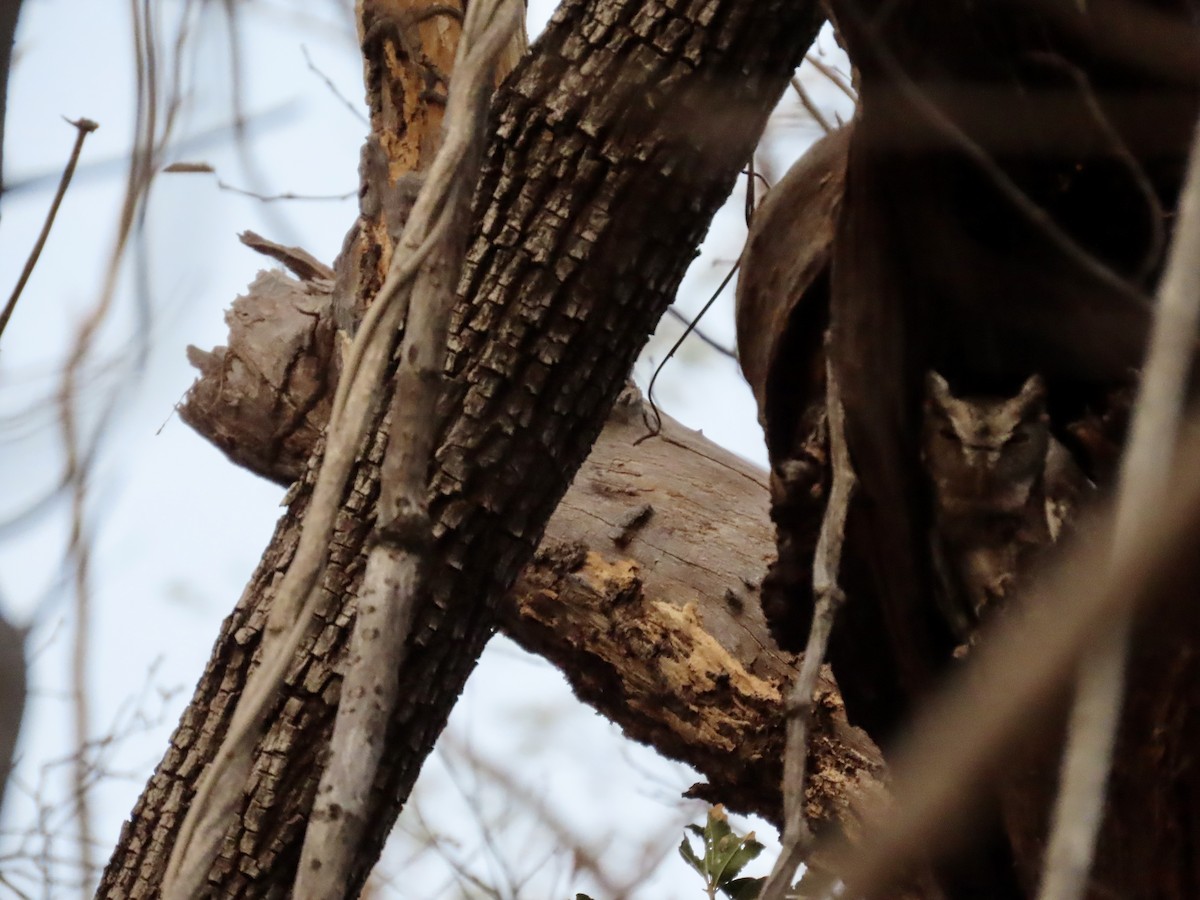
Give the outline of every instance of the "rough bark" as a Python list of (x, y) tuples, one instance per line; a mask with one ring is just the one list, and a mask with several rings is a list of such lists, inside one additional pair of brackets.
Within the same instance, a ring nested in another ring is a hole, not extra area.
[[(582, 698), (621, 725), (629, 736), (696, 767), (709, 781), (692, 792), (778, 821), (783, 732), (782, 699), (793, 674), (794, 659), (771, 644), (757, 601), (757, 585), (771, 548), (761, 475), (730, 454), (668, 419), (661, 439), (632, 446), (646, 432), (640, 402), (633, 393), (619, 405), (552, 520), (533, 564), (524, 570), (502, 614), (503, 627), (518, 643), (558, 664)], [(821, 823), (837, 821), (855, 831), (850, 804), (881, 788), (879, 758), (863, 734), (845, 724), (835, 686), (825, 678), (813, 757), (818, 775), (808, 797), (812, 815)]]
[[(358, 891), (494, 624), (493, 607), (532, 554), (547, 521), (603, 424), (633, 359), (668, 303), (715, 210), (723, 200), (821, 19), (814, 4), (776, 0), (751, 4), (724, 0), (665, 5), (627, 2), (564, 3), (532, 54), (494, 99), (495, 130), (477, 197), (477, 236), (468, 261), (450, 345), (450, 398), (444, 409), (430, 500), (435, 530), (430, 599), (418, 612), (390, 744), (396, 749), (372, 797), (376, 812), (349, 895)], [(229, 832), (209, 881), (218, 896), (284, 896), (289, 888), (338, 693), (337, 663), (344, 648), (384, 443), (378, 429), (369, 439), (341, 511), (324, 578), (320, 618), (295, 662), (248, 781), (245, 808)], [(153, 896), (180, 812), (224, 730), (258, 643), (273, 582), (291, 554), (311, 489), (307, 472), (251, 583), (225, 626), (191, 705), (128, 824), (99, 889), (105, 896)]]
[[(552, 519), (533, 562), (525, 568), (500, 610), (500, 627), (513, 639), (559, 666), (580, 697), (625, 729), (627, 734), (697, 768), (708, 781), (695, 792), (733, 808), (777, 818), (783, 726), (781, 698), (793, 673), (793, 657), (776, 649), (766, 631), (759, 603), (759, 580), (771, 554), (771, 526), (767, 519), (764, 474), (666, 416), (661, 437), (635, 445), (647, 432), (641, 400), (630, 390), (617, 406)], [(262, 273), (229, 314), (230, 345), (206, 354), (190, 349), (202, 372), (180, 410), (182, 418), (236, 461), (286, 485), (303, 473), (294, 463), (311, 452), (321, 425), (319, 416), (308, 430), (292, 432), (296, 452), (285, 452), (272, 421), (293, 422), (290, 411), (302, 406), (329, 409), (311, 399), (333, 387), (310, 360), (327, 358), (332, 337), (328, 283), (319, 271), (299, 265), (308, 278), (302, 283), (277, 272)], [(855, 830), (849, 804), (879, 789), (880, 759), (861, 733), (845, 724), (835, 686), (827, 679), (814, 752), (810, 812), (817, 822), (837, 821)], [(287, 261), (288, 248), (258, 244), (269, 255)]]

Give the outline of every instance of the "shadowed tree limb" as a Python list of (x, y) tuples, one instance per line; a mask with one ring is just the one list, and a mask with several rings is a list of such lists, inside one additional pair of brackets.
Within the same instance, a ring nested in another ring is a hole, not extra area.
[[(1195, 262), (1200, 254), (1200, 130), (1198, 126), (1182, 193), (1175, 232), (1159, 290), (1148, 352), (1134, 409), (1130, 440), (1121, 464), (1113, 540), (1113, 560), (1128, 554), (1138, 535), (1152, 531), (1181, 468), (1175, 465), (1200, 314), (1200, 273)], [(1104, 816), (1109, 778), (1123, 707), (1132, 622), (1128, 614), (1118, 615), (1080, 663), (1060, 784), (1039, 898), (1043, 900), (1075, 900), (1085, 894), (1091, 873), (1096, 844)]]

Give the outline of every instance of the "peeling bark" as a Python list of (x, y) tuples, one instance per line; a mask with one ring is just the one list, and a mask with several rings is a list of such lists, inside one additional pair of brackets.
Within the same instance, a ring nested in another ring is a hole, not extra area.
[[(794, 656), (780, 652), (770, 641), (758, 602), (757, 585), (772, 545), (762, 475), (697, 435), (666, 419), (662, 439), (632, 446), (645, 431), (639, 402), (618, 408), (550, 524), (540, 551), (519, 579), (503, 618), (504, 629), (526, 648), (551, 660), (562, 670), (580, 697), (622, 726), (627, 735), (694, 766), (709, 780), (692, 794), (779, 821), (784, 697), (794, 674)], [(807, 796), (810, 815), (820, 823), (836, 822), (855, 832), (852, 804), (882, 789), (881, 759), (862, 733), (848, 725), (835, 687), (827, 675), (823, 682), (811, 760), (816, 776)], [(622, 551), (611, 536), (611, 524), (646, 502), (656, 513)]]

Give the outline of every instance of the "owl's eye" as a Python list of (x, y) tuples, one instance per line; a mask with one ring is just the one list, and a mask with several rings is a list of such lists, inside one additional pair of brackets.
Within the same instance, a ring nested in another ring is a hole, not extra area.
[(957, 440), (957, 434), (950, 426), (944, 426), (939, 429), (940, 436), (948, 440)]

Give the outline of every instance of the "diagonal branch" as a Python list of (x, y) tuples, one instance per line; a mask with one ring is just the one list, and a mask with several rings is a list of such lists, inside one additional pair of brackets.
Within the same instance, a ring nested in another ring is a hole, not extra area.
[[(539, 550), (501, 606), (500, 628), (521, 645), (559, 667), (579, 698), (621, 726), (628, 736), (695, 767), (709, 782), (693, 793), (776, 820), (779, 815), (779, 770), (783, 744), (783, 697), (794, 673), (790, 659), (774, 649), (759, 605), (759, 579), (773, 542), (763, 473), (664, 415), (660, 439), (646, 441), (642, 402), (632, 390), (621, 396), (590, 454), (550, 522)], [(295, 461), (316, 445), (329, 404), (318, 398), (332, 388), (313, 376), (331, 351), (329, 284), (314, 271), (304, 284), (277, 273), (263, 273), (230, 314), (230, 346), (207, 355), (192, 350), (203, 370), (180, 412), (186, 421), (238, 463), (287, 484), (304, 474)], [(818, 820), (845, 819), (852, 797), (872, 792), (879, 757), (858, 732), (845, 724), (833, 685), (825, 676), (814, 725), (809, 809)], [(312, 420), (294, 432), (295, 409), (311, 409)], [(280, 455), (281, 445), (298, 444)], [(653, 655), (637, 651), (653, 645)]]
[[(599, 432), (638, 350), (671, 300), (688, 262), (822, 19), (816, 4), (779, 0), (647, 4), (641, 0), (567, 0), (525, 62), (492, 102), (495, 128), (476, 195), (476, 227), (451, 328), (448, 389), (429, 503), (433, 532), (428, 599), (416, 610), (400, 700), (389, 727), (387, 767), (371, 791), (369, 822), (346, 893), (360, 885), (495, 623), (495, 607), (537, 545), (547, 521)], [(337, 675), (359, 586), (384, 439), (376, 416), (341, 500), (324, 573), (317, 582), (317, 621), (291, 659), (281, 691), (264, 717), (270, 726), (256, 750), (235, 826), (226, 833), (207, 882), (210, 890), (244, 897), (271, 896), (292, 880), (302, 830), (315, 795), (315, 755), (327, 741), (339, 686)], [(154, 894), (161, 879), (161, 856), (175, 843), (177, 815), (193, 798), (197, 775), (213, 758), (262, 637), (277, 576), (294, 553), (298, 525), (314, 498), (311, 474), (294, 491), (288, 514), (225, 631), (171, 750), (146, 790), (100, 889), (131, 897)]]
[[(1121, 466), (1113, 544), (1113, 566), (1128, 558), (1137, 537), (1152, 530), (1171, 492), (1197, 330), (1200, 319), (1200, 271), (1195, 263), (1200, 255), (1200, 130), (1198, 126), (1180, 200), (1177, 225), (1159, 290), (1149, 348), (1135, 407), (1129, 443)], [(1096, 842), (1104, 816), (1107, 786), (1123, 703), (1132, 618), (1126, 613), (1117, 617), (1081, 662), (1069, 726), (1060, 785), (1040, 895), (1041, 900), (1071, 900), (1083, 896), (1091, 871)]]
[[(390, 267), (395, 271), (434, 234), (441, 238), (409, 285), (397, 288), (395, 297), (381, 292), (374, 305), (399, 304), (401, 290), (409, 295), (390, 419), (387, 451), (382, 463), (375, 531), (368, 555), (330, 753), (304, 843), (295, 891), (298, 897), (330, 898), (350, 879), (361, 834), (367, 823), (367, 799), (386, 748), (387, 724), (396, 703), (413, 616), (423, 590), (422, 576), (431, 536), (425, 500), (434, 446), (432, 424), (440, 391), (448, 321), (469, 232), (469, 204), (484, 139), (484, 116), (498, 57), (517, 28), (522, 8), (513, 0), (474, 0), (468, 9), (450, 87), (445, 120), (446, 139), (416, 200)], [(369, 383), (362, 388), (374, 395), (383, 386)]]
[[(461, 180), (472, 176), (480, 133), (479, 111), (495, 59), (515, 24), (512, 15), (468, 14), (468, 23), (477, 29), (496, 25), (488, 34), (472, 35), (478, 46), (462, 45), (464, 76), (461, 90), (452, 93), (447, 137), (413, 209), (387, 277), (354, 340), (334, 398), (326, 450), (317, 475), (313, 505), (305, 521), (297, 552), (284, 578), (270, 616), (263, 666), (255, 672), (236, 708), (234, 719), (214, 762), (208, 768), (184, 822), (164, 880), (164, 894), (183, 899), (197, 895), (218, 847), (224, 823), (230, 819), (251, 764), (253, 745), (262, 734), (265, 710), (275, 696), (286, 670), (311, 621), (317, 600), (313, 590), (323, 570), (338, 508), (360, 446), (371, 424), (396, 339), (411, 307), (414, 284), (422, 279), (426, 294), (434, 278), (449, 281), (447, 270), (458, 266), (436, 256), (439, 250), (461, 258), (444, 243), (453, 224), (462, 219)], [(378, 596), (380, 583), (392, 578), (379, 572), (378, 543), (372, 552), (377, 564), (366, 568), (375, 577), (365, 585), (361, 602), (374, 612), (388, 605)], [(336, 880), (313, 890), (328, 895), (329, 884), (344, 885), (344, 872), (324, 872), (322, 877), (336, 876)], [(393, 528), (395, 512), (383, 509), (377, 528)], [(373, 736), (376, 754), (383, 751), (383, 733)], [(363, 624), (364, 630), (377, 629), (378, 623), (372, 619)], [(410, 362), (409, 341), (400, 346)], [(396, 636), (402, 645), (407, 636), (405, 628)], [(428, 449), (420, 480), (428, 465)], [(375, 766), (366, 766), (368, 778)], [(362, 810), (347, 810), (357, 816)]]

